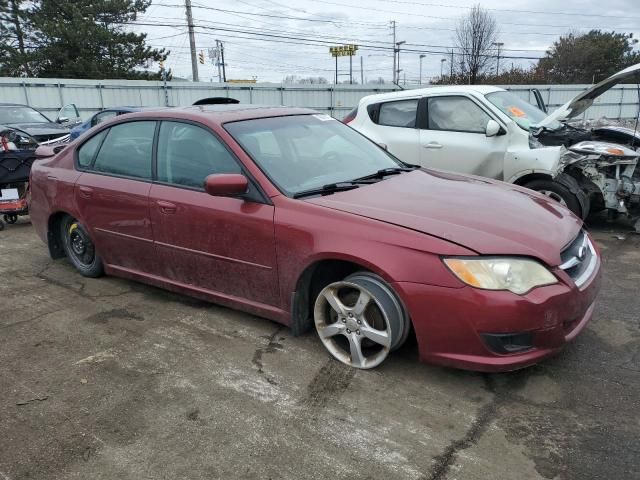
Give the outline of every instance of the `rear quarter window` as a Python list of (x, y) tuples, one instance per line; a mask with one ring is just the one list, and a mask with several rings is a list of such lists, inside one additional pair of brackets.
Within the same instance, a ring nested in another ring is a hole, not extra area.
[(91, 166), (93, 162), (95, 156), (102, 142), (108, 131), (109, 130), (104, 130), (94, 136), (87, 141), (79, 148), (78, 153), (78, 162), (79, 166), (87, 168)]
[(374, 123), (384, 126), (400, 127), (407, 128), (415, 128), (419, 99), (402, 100), (387, 102), (371, 105), (368, 108), (368, 112), (371, 119)]

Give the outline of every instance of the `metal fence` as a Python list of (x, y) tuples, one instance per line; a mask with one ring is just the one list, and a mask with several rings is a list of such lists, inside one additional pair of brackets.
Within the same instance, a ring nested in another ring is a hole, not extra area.
[[(367, 95), (398, 90), (394, 85), (314, 85), (262, 84), (232, 84), (177, 82), (169, 82), (165, 87), (162, 82), (151, 81), (0, 78), (0, 102), (24, 103), (49, 113), (54, 113), (66, 104), (73, 103), (78, 107), (82, 117), (86, 118), (104, 108), (118, 106), (185, 106), (205, 97), (231, 97), (245, 103), (307, 107), (328, 113), (339, 119), (358, 104), (358, 100)], [(618, 85), (601, 96), (592, 107), (585, 112), (584, 119), (613, 118), (635, 118), (638, 112), (638, 94), (636, 85)], [(537, 88), (542, 94), (550, 111), (567, 102), (590, 85), (520, 85), (503, 87), (512, 91), (535, 105), (532, 89)], [(419, 86), (407, 86), (414, 89)]]

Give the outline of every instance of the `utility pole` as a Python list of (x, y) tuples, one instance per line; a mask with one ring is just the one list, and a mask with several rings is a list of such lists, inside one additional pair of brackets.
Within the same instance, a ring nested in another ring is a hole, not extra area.
[(363, 58), (364, 57), (360, 56), (360, 61), (361, 79), (361, 85), (364, 85), (364, 75), (363, 62)]
[(393, 31), (393, 38), (392, 42), (393, 52), (393, 68), (392, 83), (397, 83), (396, 80), (396, 21), (392, 19), (391, 23), (391, 27)]
[(220, 41), (220, 58), (222, 65), (222, 79), (225, 84), (227, 82), (226, 73), (226, 65), (224, 55), (224, 45), (222, 41)]
[(405, 41), (400, 41), (395, 43), (394, 56), (394, 60), (395, 60), (395, 56), (397, 53), (397, 60), (394, 62), (396, 66), (396, 70), (395, 83), (399, 85), (400, 77), (400, 72), (402, 71), (400, 68), (400, 46), (405, 43), (407, 42)]
[(192, 69), (193, 82), (199, 82), (198, 73), (198, 69), (196, 49), (194, 29), (193, 19), (192, 15), (192, 11), (191, 0), (185, 0), (186, 13), (188, 26), (188, 30), (190, 46)]
[(447, 60), (446, 58), (442, 58), (441, 61), (440, 78), (441, 83), (443, 79), (443, 68), (444, 64)]
[(451, 56), (450, 73), (450, 78), (449, 83), (451, 84), (453, 80), (454, 66), (454, 51), (452, 48), (451, 52)]
[(494, 42), (493, 45), (497, 47), (497, 55), (496, 72), (496, 76), (500, 75), (499, 74), (500, 51), (501, 47), (505, 44), (502, 42)]
[(349, 58), (349, 78), (350, 76), (349, 83), (352, 84), (353, 84), (353, 74), (352, 61), (353, 55), (350, 55)]

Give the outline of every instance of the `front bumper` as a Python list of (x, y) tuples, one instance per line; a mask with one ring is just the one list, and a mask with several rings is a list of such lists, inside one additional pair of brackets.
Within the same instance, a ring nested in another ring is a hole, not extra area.
[[(589, 280), (579, 289), (567, 276), (557, 284), (537, 288), (522, 296), (506, 291), (492, 291), (466, 287), (457, 289), (405, 282), (399, 282), (392, 284), (405, 303), (412, 319), (418, 343), (421, 361), (465, 369), (489, 372), (507, 371), (527, 367), (559, 352), (563, 346), (577, 336), (592, 317), (595, 299), (600, 288), (601, 278), (601, 264), (599, 258), (597, 267)], [(510, 334), (527, 333), (531, 339), (531, 348), (514, 353), (497, 353), (482, 339), (482, 334)]]

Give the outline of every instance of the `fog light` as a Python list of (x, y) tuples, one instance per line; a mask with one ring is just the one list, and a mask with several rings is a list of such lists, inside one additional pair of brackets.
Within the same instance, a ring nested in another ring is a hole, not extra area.
[(524, 332), (520, 333), (494, 334), (484, 333), (480, 335), (486, 344), (493, 352), (501, 354), (508, 354), (519, 353), (533, 348), (532, 335), (528, 332)]

